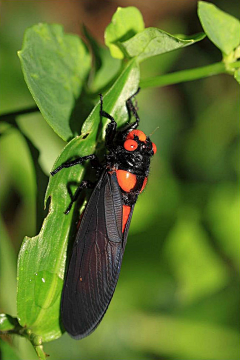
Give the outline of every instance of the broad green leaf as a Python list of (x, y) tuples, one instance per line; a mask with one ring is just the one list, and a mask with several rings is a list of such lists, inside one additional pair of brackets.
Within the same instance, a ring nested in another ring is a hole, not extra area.
[[(18, 314), (20, 324), (30, 328), (34, 334), (41, 335), (44, 341), (49, 341), (55, 339), (61, 335), (62, 331), (59, 318), (61, 294), (65, 269), (65, 264), (69, 240), (73, 241), (75, 235), (78, 212), (72, 210), (69, 215), (63, 215), (70, 201), (70, 197), (67, 188), (67, 184), (78, 183), (82, 180), (84, 172), (83, 165), (63, 170), (50, 179), (46, 195), (46, 201), (50, 198), (50, 208), (39, 235), (33, 238), (25, 237), (19, 254), (18, 265), (18, 292), (17, 296)], [(134, 60), (128, 64), (112, 87), (104, 97), (104, 109), (114, 116), (119, 126), (128, 120), (128, 113), (125, 105), (127, 99), (137, 90), (139, 81), (139, 68)], [(101, 124), (99, 114), (100, 106), (98, 102), (86, 121), (82, 129), (82, 135), (75, 138), (69, 142), (55, 163), (54, 168), (72, 158), (94, 153), (97, 137), (103, 138), (106, 125), (108, 120), (104, 118)], [(102, 125), (102, 131), (99, 135), (99, 129)]]
[(129, 39), (138, 33), (144, 30), (144, 24), (141, 12), (137, 8), (133, 7), (128, 7), (124, 8), (118, 7), (118, 8), (114, 15), (113, 15), (111, 23), (107, 27), (104, 35), (106, 44), (109, 48), (112, 56), (120, 59), (124, 58), (124, 53), (119, 48), (116, 44), (116, 42), (121, 41), (125, 41)]
[(78, 36), (64, 33), (62, 26), (55, 24), (51, 25), (41, 23), (28, 29), (25, 34), (22, 50), (18, 52), (21, 63), (26, 83), (43, 116), (48, 123), (59, 136), (66, 141), (74, 136), (70, 123), (71, 115), (75, 104), (75, 100), (79, 97), (82, 87), (84, 81), (90, 68), (90, 56), (81, 40)]
[(127, 57), (137, 57), (139, 61), (146, 59), (153, 56), (169, 52), (173, 50), (187, 46), (193, 44), (198, 41), (202, 40), (205, 36), (203, 33), (197, 34), (187, 38), (183, 39), (183, 36), (174, 36), (169, 34), (162, 30), (155, 28), (151, 27), (146, 29), (140, 33), (137, 34), (129, 40), (121, 42), (117, 42), (117, 44), (124, 52)]
[(224, 54), (228, 55), (239, 45), (240, 41), (240, 24), (239, 20), (216, 7), (216, 6), (210, 3), (201, 0), (198, 4), (198, 15), (201, 22), (203, 28), (205, 32), (209, 38)]

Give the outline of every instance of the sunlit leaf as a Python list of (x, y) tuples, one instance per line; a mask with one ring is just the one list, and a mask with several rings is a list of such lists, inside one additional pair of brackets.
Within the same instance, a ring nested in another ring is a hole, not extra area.
[(90, 56), (81, 40), (78, 36), (64, 33), (62, 26), (55, 24), (51, 25), (41, 23), (28, 29), (25, 35), (22, 50), (18, 52), (20, 59), (26, 83), (43, 116), (48, 123), (62, 139), (68, 140), (74, 136), (70, 123), (71, 117), (75, 102), (81, 91), (83, 83), (90, 68)]
[(227, 55), (231, 53), (240, 43), (240, 24), (239, 20), (232, 16), (221, 10), (213, 4), (201, 0), (198, 4), (198, 15), (201, 22), (203, 28), (205, 32), (211, 41), (223, 52)]
[(105, 43), (109, 48), (113, 57), (121, 59), (124, 58), (124, 53), (119, 48), (116, 44), (116, 42), (121, 41), (125, 41), (129, 39), (144, 29), (144, 24), (141, 12), (137, 8), (133, 7), (129, 7), (125, 8), (118, 7), (118, 8), (114, 15), (113, 15), (111, 23), (107, 27), (105, 31)]
[(202, 40), (205, 36), (203, 33), (197, 34), (190, 37), (178, 36), (174, 36), (162, 30), (155, 28), (151, 27), (146, 29), (140, 33), (137, 34), (129, 40), (121, 42), (117, 42), (118, 46), (124, 51), (126, 56), (131, 58), (136, 56), (140, 62), (141, 61), (150, 57), (165, 53), (180, 48), (193, 44), (198, 41)]

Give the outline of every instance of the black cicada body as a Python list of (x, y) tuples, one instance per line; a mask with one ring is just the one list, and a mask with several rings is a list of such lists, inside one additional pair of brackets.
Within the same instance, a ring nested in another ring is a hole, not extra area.
[(119, 276), (123, 255), (125, 248), (130, 224), (134, 207), (138, 197), (146, 185), (149, 172), (150, 160), (156, 151), (156, 146), (142, 131), (138, 130), (139, 118), (132, 101), (134, 95), (127, 102), (128, 109), (134, 114), (135, 121), (122, 131), (117, 131), (117, 126), (114, 118), (103, 110), (102, 96), (100, 97), (101, 103), (100, 115), (109, 119), (110, 121), (106, 130), (106, 147), (108, 151), (104, 163), (100, 164), (96, 156), (92, 154), (61, 165), (50, 174), (55, 175), (59, 170), (82, 163), (87, 160), (91, 161), (93, 167), (101, 168), (101, 175), (96, 184), (86, 181), (82, 181), (65, 213), (69, 212), (80, 191), (85, 188), (94, 188), (81, 220), (74, 245), (63, 289), (61, 307), (61, 315), (64, 327), (73, 338), (80, 339), (88, 335), (98, 326), (108, 307), (114, 292)]

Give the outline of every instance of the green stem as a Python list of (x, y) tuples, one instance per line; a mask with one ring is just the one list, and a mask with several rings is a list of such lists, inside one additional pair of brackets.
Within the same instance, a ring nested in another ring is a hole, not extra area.
[(30, 341), (34, 348), (38, 356), (39, 360), (46, 360), (46, 359), (48, 355), (44, 352), (42, 340), (41, 336), (35, 335), (30, 329), (23, 327), (19, 324), (18, 319), (11, 316), (7, 314), (0, 314), (0, 335), (18, 335), (22, 337), (24, 337)]
[(222, 73), (229, 73), (230, 70), (240, 67), (240, 61), (235, 62), (226, 65), (224, 62), (221, 62), (202, 67), (172, 73), (143, 80), (140, 81), (140, 88), (156, 87), (160, 87), (183, 82), (190, 81)]
[(30, 330), (28, 329), (22, 328), (19, 324), (19, 326), (11, 330), (5, 331), (0, 331), (0, 335), (18, 335), (22, 337), (24, 337), (30, 341), (36, 352), (39, 359), (40, 360), (46, 360), (46, 359), (48, 356), (44, 351), (41, 337), (36, 335), (32, 334)]
[[(140, 81), (140, 88), (161, 87), (173, 84), (200, 79), (206, 77), (223, 73), (232, 73), (233, 70), (240, 67), (240, 60), (232, 63), (227, 63), (221, 62), (209, 65), (202, 67), (192, 69), (180, 71), (148, 79), (144, 79)], [(39, 111), (38, 106), (32, 106), (34, 107), (0, 115), (0, 121), (5, 122), (11, 123), (15, 123), (15, 118), (18, 116), (34, 112)], [(88, 94), (94, 97), (99, 93), (104, 92), (109, 86), (109, 84), (97, 92), (97, 94)]]
[(22, 115), (39, 111), (38, 107), (36, 106), (32, 106), (32, 107), (25, 109), (13, 112), (10, 112), (5, 114), (1, 114), (0, 117), (0, 121), (4, 122), (13, 123), (15, 122), (15, 118), (18, 116)]

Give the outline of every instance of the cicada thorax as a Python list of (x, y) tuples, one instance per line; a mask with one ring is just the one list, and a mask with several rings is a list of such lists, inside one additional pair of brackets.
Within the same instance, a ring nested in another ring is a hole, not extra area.
[(125, 133), (121, 133), (120, 140), (121, 141), (117, 148), (115, 162), (114, 166), (118, 183), (123, 195), (123, 202), (122, 231), (123, 233), (130, 213), (131, 207), (137, 200), (138, 195), (143, 191), (147, 183), (150, 163), (150, 158), (156, 151), (156, 147), (144, 133), (140, 130), (132, 130)]

